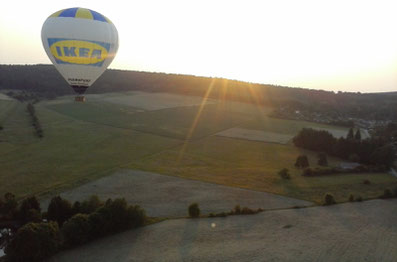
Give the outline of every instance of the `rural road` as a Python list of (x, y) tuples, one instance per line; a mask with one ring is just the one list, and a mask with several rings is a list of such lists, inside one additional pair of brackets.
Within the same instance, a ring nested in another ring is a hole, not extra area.
[(128, 261), (323, 261), (397, 261), (397, 223), (397, 199), (392, 200), (376, 200), (336, 205), (335, 206), (269, 211), (254, 215), (234, 216), (223, 218), (189, 219), (176, 219), (166, 221), (135, 230), (129, 231), (93, 242), (87, 245), (71, 250), (62, 252), (50, 260), (51, 262), (76, 261), (96, 262), (115, 261), (121, 262)]
[[(89, 183), (61, 194), (61, 196), (71, 201), (80, 201), (85, 199), (94, 194), (98, 195), (101, 199), (105, 200), (109, 198), (124, 197), (131, 204), (137, 204), (144, 208), (149, 216), (168, 217), (178, 217), (187, 216), (187, 209), (190, 204), (194, 202), (198, 203), (203, 214), (215, 213), (232, 210), (238, 203), (241, 207), (245, 206), (254, 209), (260, 208), (267, 209), (287, 208), (295, 206), (311, 206), (313, 203), (305, 201), (268, 193), (237, 188), (203, 182), (136, 170), (125, 169), (121, 169), (114, 174)], [(47, 209), (49, 199), (41, 202), (42, 209)]]

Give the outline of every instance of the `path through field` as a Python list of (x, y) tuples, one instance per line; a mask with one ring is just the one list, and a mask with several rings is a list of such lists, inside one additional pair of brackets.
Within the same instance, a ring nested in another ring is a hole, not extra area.
[(50, 261), (54, 262), (73, 261), (89, 262), (116, 261), (120, 262), (127, 261), (305, 261), (396, 261), (397, 255), (396, 245), (397, 241), (397, 200), (373, 200), (359, 203), (348, 203), (334, 206), (270, 211), (248, 216), (233, 216), (225, 218), (185, 219), (170, 220), (135, 230), (129, 231), (100, 240), (78, 248), (60, 253)]

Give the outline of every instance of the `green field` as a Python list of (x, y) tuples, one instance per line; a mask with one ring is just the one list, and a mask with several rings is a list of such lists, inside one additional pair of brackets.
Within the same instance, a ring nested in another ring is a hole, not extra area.
[[(347, 200), (350, 194), (367, 198), (374, 198), (380, 195), (386, 187), (397, 187), (397, 179), (388, 174), (355, 174), (318, 177), (303, 177), (300, 170), (294, 167), (296, 156), (300, 154), (306, 154), (312, 166), (316, 166), (317, 158), (316, 153), (286, 145), (248, 141), (214, 136), (190, 143), (183, 152), (182, 147), (174, 148), (145, 158), (127, 167), (132, 168), (143, 169), (176, 176), (215, 183), (273, 193), (280, 194), (321, 203), (326, 192), (332, 193), (338, 201), (342, 202)], [(291, 175), (291, 180), (283, 180), (276, 174), (283, 167), (289, 168)], [(328, 160), (330, 165), (337, 165), (340, 161), (329, 156)], [(370, 186), (362, 184), (365, 179), (371, 180)]]
[[(302, 177), (299, 170), (292, 167), (298, 154), (308, 154), (311, 165), (316, 163), (316, 153), (295, 148), (291, 144), (283, 145), (214, 136), (217, 132), (237, 127), (294, 135), (303, 127), (324, 127), (313, 123), (267, 118), (270, 109), (245, 104), (221, 101), (214, 104), (206, 104), (202, 107), (195, 105), (148, 111), (143, 109), (126, 105), (126, 98), (136, 95), (132, 92), (121, 94), (109, 94), (117, 100), (117, 96), (123, 97), (123, 104), (106, 101), (106, 95), (89, 95), (87, 103), (74, 103), (72, 97), (62, 97), (52, 101), (46, 101), (36, 104), (36, 112), (45, 132), (43, 140), (35, 137), (30, 118), (25, 109), (27, 105), (13, 101), (0, 100), (0, 124), (5, 127), (0, 133), (0, 194), (10, 191), (21, 197), (33, 194), (43, 195), (64, 190), (112, 173), (117, 168), (133, 168), (152, 171), (170, 175), (285, 195), (320, 202), (326, 192), (333, 193), (338, 201), (346, 201), (350, 193), (367, 198), (375, 197), (381, 194), (385, 188), (393, 188), (397, 186), (397, 179), (387, 174), (363, 174), (341, 175), (313, 178)], [(285, 167), (290, 168), (292, 180), (288, 181), (281, 180), (277, 175), (277, 171)], [(341, 161), (329, 157), (330, 165), (336, 165)], [(373, 182), (369, 186), (362, 183), (365, 178)]]

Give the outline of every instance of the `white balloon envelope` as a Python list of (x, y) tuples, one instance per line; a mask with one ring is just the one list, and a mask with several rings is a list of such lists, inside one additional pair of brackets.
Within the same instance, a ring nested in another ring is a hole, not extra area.
[(42, 29), (42, 42), (45, 50), (48, 56), (56, 68), (74, 90), (79, 94), (84, 94), (87, 88), (93, 84), (106, 69), (115, 57), (118, 47), (118, 36), (117, 29), (109, 19), (95, 11), (83, 8), (69, 8), (57, 12), (48, 17), (44, 23)]

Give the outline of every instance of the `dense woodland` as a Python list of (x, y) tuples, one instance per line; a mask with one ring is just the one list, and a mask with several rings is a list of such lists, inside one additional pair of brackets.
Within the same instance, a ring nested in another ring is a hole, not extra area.
[(394, 136), (380, 136), (376, 134), (383, 131), (388, 128), (387, 127), (380, 130), (371, 138), (362, 140), (359, 129), (354, 135), (352, 128), (346, 138), (342, 137), (338, 139), (328, 132), (323, 130), (316, 130), (308, 128), (303, 129), (294, 137), (293, 142), (296, 146), (320, 152), (324, 152), (331, 155), (350, 161), (357, 162), (371, 167), (371, 171), (387, 171), (392, 166), (396, 156), (395, 147), (393, 143), (395, 138)]
[(69, 201), (58, 196), (53, 197), (50, 202), (46, 212), (42, 212), (39, 202), (35, 196), (29, 197), (18, 203), (15, 196), (11, 193), (6, 193), (2, 199), (0, 196), (0, 248), (5, 248), (6, 257), (6, 261), (42, 261), (61, 250), (81, 245), (98, 238), (141, 226), (143, 226), (147, 220), (145, 212), (139, 205), (129, 205), (124, 198), (109, 199), (103, 202), (95, 195), (81, 202), (77, 201), (72, 204)]
[[(389, 93), (363, 94), (357, 93), (335, 92), (259, 84), (217, 78), (199, 77), (183, 75), (116, 70), (107, 70), (94, 84), (87, 93), (98, 93), (128, 91), (167, 92), (198, 96), (204, 96), (208, 89), (212, 85), (209, 97), (268, 105), (287, 106), (297, 109), (314, 110), (319, 113), (324, 112), (366, 119), (383, 120), (397, 120), (397, 92)], [(0, 65), (0, 90), (15, 90), (11, 94), (15, 97), (28, 100), (36, 99), (51, 99), (61, 95), (73, 94), (73, 90), (71, 89), (52, 65)], [(22, 95), (16, 91), (24, 91)]]

